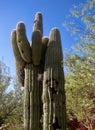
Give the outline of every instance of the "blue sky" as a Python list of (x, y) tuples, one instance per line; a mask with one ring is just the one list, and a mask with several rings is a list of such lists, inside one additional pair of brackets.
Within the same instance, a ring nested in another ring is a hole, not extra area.
[(48, 36), (50, 31), (53, 27), (55, 27), (59, 28), (61, 36), (63, 50), (66, 48), (70, 48), (72, 44), (74, 44), (75, 43), (72, 36), (71, 37), (70, 33), (65, 30), (62, 25), (65, 20), (67, 15), (69, 15), (69, 12), (73, 5), (74, 5), (82, 2), (86, 0), (0, 0), (0, 61), (4, 56), (4, 61), (6, 64), (6, 65), (10, 67), (11, 75), (15, 75), (15, 71), (14, 58), (11, 46), (11, 42), (10, 38), (11, 32), (16, 26), (16, 25), (19, 21), (23, 21), (24, 22), (26, 26), (26, 31), (29, 42), (31, 40), (32, 28), (34, 19), (36, 12), (41, 12), (43, 16), (43, 20), (44, 34), (46, 36)]

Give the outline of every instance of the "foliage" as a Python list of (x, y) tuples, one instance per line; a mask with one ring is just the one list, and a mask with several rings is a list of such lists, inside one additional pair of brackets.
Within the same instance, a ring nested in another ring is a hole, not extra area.
[[(66, 85), (67, 103), (67, 109), (70, 111), (68, 112), (74, 111), (74, 112), (77, 116), (80, 119), (84, 118), (84, 116), (90, 115), (95, 104), (94, 102), (95, 96), (95, 92), (94, 88), (95, 84), (95, 80), (94, 79), (95, 75), (94, 70), (95, 72), (95, 13), (94, 15), (95, 10), (94, 5), (95, 7), (95, 0), (89, 0), (85, 2), (87, 3), (83, 3), (79, 5), (75, 5), (71, 11), (71, 13), (69, 17), (68, 18), (70, 22), (66, 22), (64, 23), (64, 27), (65, 27), (74, 34), (75, 34), (75, 36), (77, 44), (73, 45), (71, 52), (68, 53), (65, 58), (66, 74)], [(93, 113), (95, 112), (94, 110)]]
[(12, 79), (10, 75), (2, 74), (1, 78), (0, 79), (0, 126), (1, 126), (8, 123), (9, 124), (17, 124), (22, 123), (23, 120), (22, 119), (23, 110), (22, 109), (22, 97), (23, 91), (22, 91), (20, 86), (19, 88), (19, 85), (16, 80), (17, 79)]

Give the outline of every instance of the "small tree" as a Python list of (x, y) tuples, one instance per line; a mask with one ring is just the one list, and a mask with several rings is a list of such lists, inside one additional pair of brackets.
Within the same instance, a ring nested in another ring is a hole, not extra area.
[[(95, 83), (94, 76), (95, 78), (94, 70), (95, 72), (95, 14), (94, 16), (95, 10), (95, 1), (93, 0), (89, 0), (84, 3), (82, 3), (78, 5), (74, 5), (74, 6), (71, 10), (70, 17), (68, 17), (70, 22), (67, 22), (64, 24), (66, 28), (74, 34), (77, 43), (74, 45), (73, 46), (71, 51), (67, 56), (66, 54), (65, 64), (68, 70), (67, 69), (68, 73), (66, 75), (67, 97), (69, 110), (70, 109), (72, 108), (75, 111), (79, 118), (82, 114), (82, 117), (84, 117), (83, 113), (89, 113), (91, 108), (94, 104), (93, 105), (93, 101), (95, 97), (95, 93), (94, 89)], [(81, 114), (81, 113), (82, 111), (84, 112)], [(72, 101), (72, 106), (71, 104)], [(92, 100), (89, 100), (90, 99)]]
[(10, 123), (14, 123), (16, 122), (21, 123), (22, 119), (21, 120), (23, 111), (22, 106), (22, 92), (21, 87), (20, 89), (18, 82), (17, 84), (16, 80), (13, 81), (16, 81), (12, 83), (9, 81), (12, 81), (12, 79), (10, 75), (6, 75), (4, 72), (1, 76), (0, 81), (0, 126), (4, 125), (2, 124)]

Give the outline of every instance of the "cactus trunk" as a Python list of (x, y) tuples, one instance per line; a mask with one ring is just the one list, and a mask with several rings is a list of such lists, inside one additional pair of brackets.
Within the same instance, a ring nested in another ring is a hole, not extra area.
[(39, 96), (39, 83), (37, 79), (38, 75), (39, 68), (34, 66), (31, 64), (30, 64), (26, 66), (25, 69), (25, 83), (24, 87), (25, 85), (24, 92), (24, 130), (38, 130), (40, 127), (40, 107), (38, 106), (40, 106), (39, 102), (40, 104), (39, 99), (40, 101)]
[[(61, 48), (61, 40), (59, 30), (54, 28), (54, 29), (51, 30), (49, 40), (48, 46), (45, 59), (44, 79), (43, 86), (43, 107), (44, 115), (43, 120), (44, 124), (43, 125), (43, 130), (52, 130), (56, 128), (57, 129), (65, 129), (65, 122), (66, 124), (64, 117), (66, 112), (64, 107), (66, 107), (65, 105), (65, 101), (64, 97), (61, 95), (65, 95), (64, 87), (64, 83), (63, 70), (61, 63), (63, 61), (63, 57)], [(48, 116), (45, 115), (47, 114)], [(63, 104), (64, 102), (64, 106)], [(64, 109), (64, 113), (63, 111)]]
[(32, 81), (30, 91), (30, 130), (38, 130), (40, 125), (40, 115), (39, 112), (40, 114), (40, 109), (39, 94), (39, 83), (37, 79), (38, 78), (38, 74), (39, 68), (35, 66), (32, 65), (31, 74), (32, 80), (31, 78)]

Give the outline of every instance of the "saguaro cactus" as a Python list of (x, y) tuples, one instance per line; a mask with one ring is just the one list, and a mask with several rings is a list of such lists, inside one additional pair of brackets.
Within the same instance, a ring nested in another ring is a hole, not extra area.
[(42, 23), (42, 17), (41, 13), (37, 13), (35, 18), (36, 20), (36, 22), (34, 22), (32, 38), (32, 44), (31, 46), (27, 39), (26, 34), (25, 26), (23, 22), (19, 22), (17, 25), (16, 29), (13, 31), (12, 32), (11, 38), (13, 51), (14, 52), (16, 67), (17, 75), (20, 82), (24, 88), (24, 130), (35, 130), (40, 129), (40, 111), (41, 97), (40, 92), (39, 81), (37, 80), (39, 72), (41, 56), (42, 52), (41, 53), (42, 47), (42, 34), (43, 30)]
[[(19, 22), (16, 27), (16, 29), (12, 31), (11, 39), (15, 60), (17, 74), (19, 81), (24, 88), (24, 130), (54, 130), (58, 129), (65, 130), (66, 126), (66, 118), (65, 120), (66, 114), (65, 98), (64, 79), (64, 72), (62, 64), (63, 58), (61, 43), (60, 33), (58, 29), (56, 28), (55, 28), (51, 30), (49, 38), (43, 36), (43, 26), (42, 17), (41, 13), (38, 12), (35, 16), (35, 18), (33, 28), (31, 44), (29, 42), (26, 36), (26, 33), (25, 26), (23, 22)], [(41, 117), (43, 117), (43, 129), (41, 126)]]
[(65, 121), (64, 117), (65, 119), (65, 96), (62, 95), (65, 95), (64, 86), (64, 76), (62, 64), (63, 58), (62, 52), (61, 41), (60, 34), (57, 28), (53, 28), (50, 33), (48, 46), (45, 58), (45, 66), (44, 73), (43, 90), (43, 114), (44, 112), (43, 119), (43, 130), (49, 130), (62, 129), (62, 130), (66, 127), (64, 126), (66, 122), (63, 121)]

